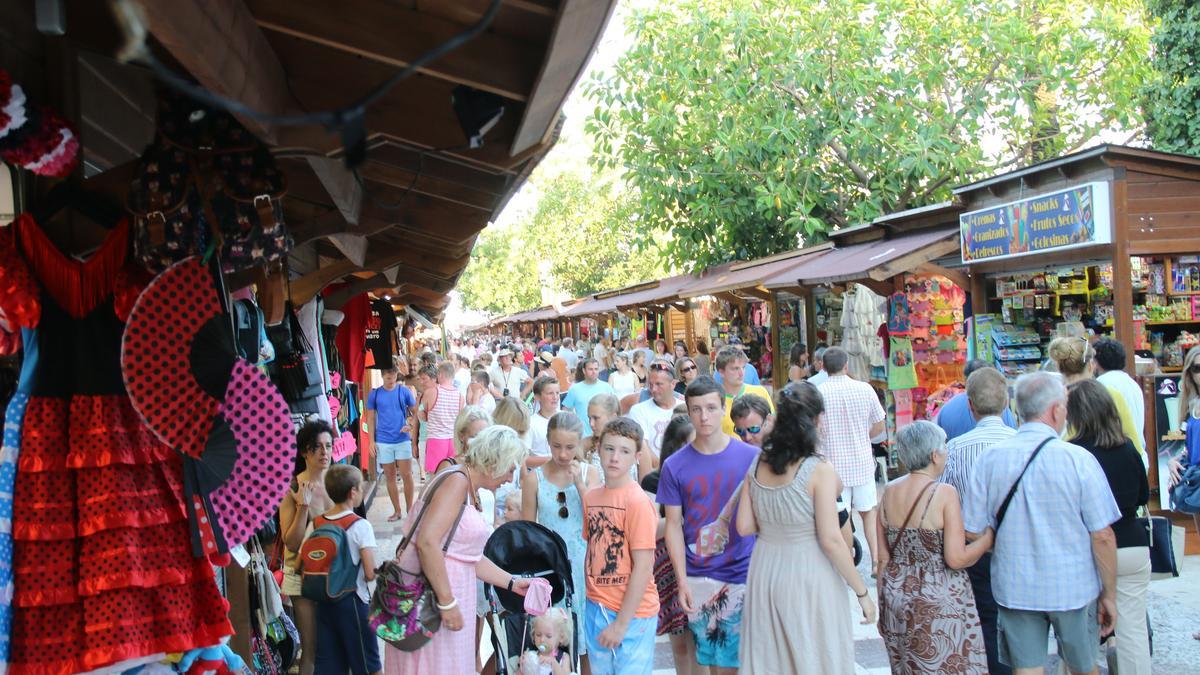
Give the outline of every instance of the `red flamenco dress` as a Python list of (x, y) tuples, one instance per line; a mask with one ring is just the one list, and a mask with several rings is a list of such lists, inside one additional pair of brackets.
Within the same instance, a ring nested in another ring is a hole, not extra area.
[(233, 632), (208, 560), (192, 556), (187, 516), (182, 502), (182, 459), (149, 431), (133, 409), (124, 387), (119, 361), (124, 321), (138, 293), (128, 261), (129, 224), (117, 225), (91, 259), (80, 263), (61, 254), (28, 215), (21, 215), (11, 227), (0, 227), (0, 279), (8, 292), (0, 300), (6, 315), (25, 315), (36, 344), (29, 350), (20, 386), (31, 395), (21, 429), (14, 502), (13, 535), (14, 610), (9, 673), (69, 673), (93, 670), (156, 655), (212, 645)]

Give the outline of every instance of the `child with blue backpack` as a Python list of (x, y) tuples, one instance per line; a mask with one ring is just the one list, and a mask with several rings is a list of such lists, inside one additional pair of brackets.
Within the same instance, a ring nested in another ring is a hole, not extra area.
[(314, 531), (307, 538), (301, 551), (302, 595), (317, 602), (317, 656), (314, 675), (373, 675), (383, 672), (375, 634), (369, 627), (367, 617), (370, 594), (367, 583), (375, 578), (374, 548), (376, 544), (373, 528), (368, 521), (356, 515), (353, 510), (362, 503), (364, 495), (361, 470), (349, 465), (335, 465), (327, 471), (324, 482), (327, 495), (334, 504), (331, 509), (313, 520)]

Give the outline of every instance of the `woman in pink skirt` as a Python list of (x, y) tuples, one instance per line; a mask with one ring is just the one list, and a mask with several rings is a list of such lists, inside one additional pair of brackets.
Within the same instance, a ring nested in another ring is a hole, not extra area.
[[(477, 490), (493, 490), (511, 480), (516, 469), (525, 459), (527, 452), (516, 432), (506, 427), (494, 425), (484, 429), (471, 440), (462, 463), (446, 470), (442, 479), (446, 482), (433, 494), (428, 516), (422, 520), (411, 545), (403, 552), (400, 562), (405, 569), (421, 569), (434, 590), (442, 621), (442, 627), (425, 646), (415, 652), (403, 652), (389, 646), (385, 648), (385, 672), (391, 675), (470, 675), (476, 672), (475, 626), (478, 579), (499, 588), (509, 588), (523, 596), (529, 580), (515, 578), (483, 556), (483, 550), (491, 531), (481, 515)], [(426, 508), (423, 494), (415, 503), (403, 527), (409, 531), (413, 519)], [(461, 512), (461, 519), (443, 555), (443, 550), (451, 528)]]
[(420, 420), (429, 426), (424, 459), (424, 469), (430, 473), (435, 472), (438, 464), (448, 457), (454, 456), (454, 425), (458, 415), (465, 404), (463, 396), (453, 385), (454, 371), (454, 363), (444, 362), (437, 367), (436, 386), (428, 388), (422, 395), (423, 408), (418, 412)]

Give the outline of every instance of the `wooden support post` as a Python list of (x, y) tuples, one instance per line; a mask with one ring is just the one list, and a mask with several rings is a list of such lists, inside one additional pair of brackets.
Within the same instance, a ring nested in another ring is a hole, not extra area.
[(780, 317), (778, 293), (771, 293), (770, 299), (767, 303), (770, 314), (771, 322), (770, 338), (773, 356), (772, 363), (772, 381), (773, 389), (777, 391), (787, 384), (788, 357), (783, 354), (780, 345)]

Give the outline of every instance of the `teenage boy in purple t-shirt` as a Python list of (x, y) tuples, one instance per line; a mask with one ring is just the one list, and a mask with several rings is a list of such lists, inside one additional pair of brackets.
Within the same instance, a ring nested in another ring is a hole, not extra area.
[[(723, 388), (709, 377), (701, 376), (686, 388), (685, 401), (690, 419), (696, 431), (695, 440), (669, 457), (662, 465), (656, 498), (666, 511), (665, 541), (678, 582), (678, 594), (681, 606), (688, 615), (688, 626), (695, 639), (695, 663), (713, 668), (713, 674), (735, 674), (739, 665), (738, 656), (745, 584), (754, 538), (737, 535), (736, 528), (711, 527), (717, 519), (725, 520), (721, 513), (747, 473), (757, 454), (757, 449), (724, 433), (725, 404)], [(723, 551), (704, 556), (715, 549), (708, 535), (718, 530), (729, 535)]]

